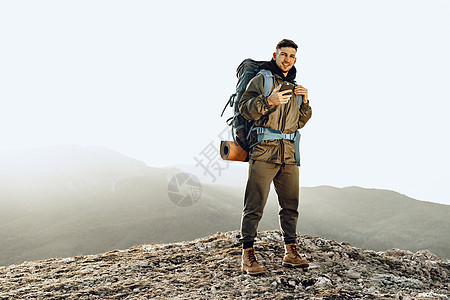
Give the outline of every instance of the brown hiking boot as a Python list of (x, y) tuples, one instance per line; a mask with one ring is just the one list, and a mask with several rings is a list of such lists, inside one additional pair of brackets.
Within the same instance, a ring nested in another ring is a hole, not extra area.
[(296, 243), (293, 243), (285, 245), (286, 252), (283, 260), (283, 264), (281, 265), (288, 267), (298, 267), (305, 268), (309, 267), (309, 264), (307, 260), (301, 258), (299, 253), (298, 252)]
[(253, 248), (245, 248), (247, 249), (243, 249), (242, 258), (242, 271), (245, 272), (250, 275), (254, 275), (259, 274), (266, 273), (266, 271), (264, 267), (259, 264), (256, 257), (255, 252)]

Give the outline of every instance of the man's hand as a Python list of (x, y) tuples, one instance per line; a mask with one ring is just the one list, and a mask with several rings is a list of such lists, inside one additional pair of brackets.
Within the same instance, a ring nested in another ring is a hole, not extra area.
[(294, 88), (294, 94), (297, 95), (303, 95), (303, 103), (307, 103), (308, 101), (308, 90), (302, 86), (300, 85), (299, 85)]
[(267, 98), (267, 103), (268, 101), (269, 105), (278, 105), (285, 104), (290, 100), (291, 96), (292, 90), (279, 91), (281, 87), (281, 85), (279, 85), (272, 91), (271, 95)]

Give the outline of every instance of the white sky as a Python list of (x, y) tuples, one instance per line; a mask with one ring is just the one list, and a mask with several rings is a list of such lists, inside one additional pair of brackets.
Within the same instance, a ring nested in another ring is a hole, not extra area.
[(269, 61), (277, 41), (289, 37), (299, 44), (298, 60), (299, 82), (308, 88), (314, 116), (302, 132), (302, 185), (358, 186), (391, 189), (417, 199), (450, 204), (449, 173), (450, 166), (448, 137), (450, 102), (450, 0), (403, 1), (399, 0), (352, 1), (189, 1), (16, 1), (0, 1), (0, 150), (4, 150), (69, 143), (80, 145), (100, 145), (144, 161), (150, 166), (159, 167), (177, 164), (195, 164), (194, 158), (211, 142), (218, 144), (218, 136), (225, 127), (225, 119), (218, 116), (236, 84), (235, 68), (246, 57)]

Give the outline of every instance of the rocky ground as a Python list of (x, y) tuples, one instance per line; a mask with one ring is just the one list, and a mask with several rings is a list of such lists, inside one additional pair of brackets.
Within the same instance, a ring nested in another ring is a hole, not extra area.
[(300, 235), (299, 249), (311, 263), (310, 269), (304, 270), (281, 267), (283, 252), (282, 238), (279, 231), (261, 231), (256, 247), (260, 260), (268, 270), (268, 274), (263, 276), (251, 276), (240, 273), (241, 250), (238, 241), (238, 232), (232, 231), (190, 241), (170, 244), (152, 244), (136, 246), (126, 250), (115, 250), (102, 254), (50, 259), (0, 267), (0, 299), (227, 299), (434, 299), (447, 299), (450, 295), (450, 260), (442, 260), (426, 250), (414, 253), (397, 249), (379, 252), (352, 247), (349, 243), (323, 239), (306, 235)]

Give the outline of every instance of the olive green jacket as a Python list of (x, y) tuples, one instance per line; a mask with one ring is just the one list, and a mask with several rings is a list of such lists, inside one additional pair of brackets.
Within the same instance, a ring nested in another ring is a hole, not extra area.
[[(292, 96), (287, 104), (279, 105), (269, 105), (266, 96), (264, 96), (264, 79), (262, 75), (258, 74), (249, 82), (248, 86), (239, 103), (239, 109), (242, 115), (248, 120), (255, 120), (254, 126), (270, 128), (281, 131), (288, 134), (293, 133), (298, 129), (303, 127), (311, 117), (312, 111), (308, 101), (307, 103), (302, 103), (299, 110), (296, 95), (292, 92)], [(255, 146), (250, 150), (249, 157), (251, 159), (279, 164), (296, 164), (295, 155), (295, 147), (292, 141), (286, 140), (264, 140)], [(283, 79), (279, 75), (275, 74), (275, 83), (272, 89), (283, 83)], [(256, 140), (256, 135), (252, 135), (252, 140)]]

